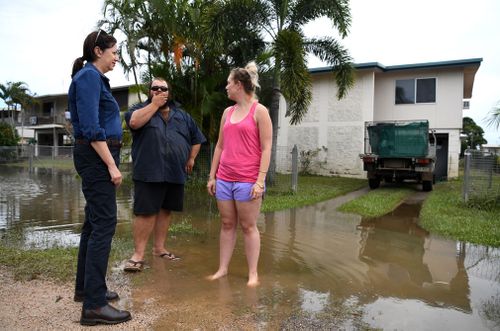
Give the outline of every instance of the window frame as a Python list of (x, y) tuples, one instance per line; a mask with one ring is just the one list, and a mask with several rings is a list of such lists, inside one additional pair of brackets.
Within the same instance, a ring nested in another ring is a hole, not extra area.
[[(47, 101), (42, 103), (42, 116), (53, 116), (53, 114), (55, 107), (55, 102), (53, 101)], [(48, 109), (49, 111), (46, 110)]]
[[(413, 105), (432, 104), (436, 104), (437, 100), (437, 89), (438, 81), (437, 77), (420, 77), (418, 78), (395, 79), (394, 82), (394, 103), (396, 106), (403, 105)], [(426, 102), (418, 102), (417, 98), (418, 86), (418, 81), (423, 80), (429, 80), (431, 79), (435, 80), (434, 81), (434, 101)], [(397, 89), (398, 85), (397, 82), (400, 81), (413, 81), (413, 102), (408, 102), (406, 103), (402, 102), (398, 103), (397, 100)]]

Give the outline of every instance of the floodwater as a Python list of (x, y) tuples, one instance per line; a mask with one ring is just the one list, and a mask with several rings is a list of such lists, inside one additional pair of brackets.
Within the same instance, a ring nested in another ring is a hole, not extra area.
[[(201, 234), (170, 237), (167, 242), (168, 248), (183, 258), (173, 263), (148, 255), (146, 259), (149, 268), (138, 274), (124, 274), (134, 284), (131, 298), (119, 301), (123, 308), (146, 307), (154, 310), (159, 317), (154, 329), (238, 329), (285, 330), (362, 329), (378, 328), (389, 330), (500, 330), (500, 249), (447, 240), (430, 234), (418, 226), (418, 215), (425, 193), (417, 192), (393, 213), (380, 218), (363, 219), (359, 216), (339, 213), (336, 209), (342, 200), (348, 200), (350, 196), (306, 207), (261, 215), (258, 222), (262, 245), (259, 266), (261, 285), (255, 289), (246, 288), (246, 265), (241, 234), (238, 239), (228, 276), (218, 281), (209, 282), (204, 277), (216, 271), (218, 264), (218, 239), (219, 223), (214, 202), (205, 196), (186, 197), (186, 212), (174, 216), (174, 223), (187, 218)], [(43, 247), (53, 245), (77, 245), (79, 227), (83, 219), (84, 200), (80, 192), (80, 185), (73, 173), (61, 171), (40, 171), (30, 174), (22, 169), (0, 167), (0, 236), (7, 237), (10, 232), (22, 232), (20, 239), (26, 247)], [(118, 194), (119, 222), (116, 235), (130, 239), (132, 189), (124, 185)], [(114, 273), (122, 273), (116, 267)]]

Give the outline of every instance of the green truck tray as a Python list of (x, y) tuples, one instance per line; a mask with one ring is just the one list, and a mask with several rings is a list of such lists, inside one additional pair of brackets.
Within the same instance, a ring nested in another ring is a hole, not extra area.
[(369, 141), (372, 152), (380, 157), (388, 158), (407, 157), (424, 157), (428, 154), (429, 142), (429, 126), (428, 121), (419, 121), (415, 122), (406, 122), (400, 123), (396, 122), (374, 123), (370, 124), (367, 128), (369, 137)]

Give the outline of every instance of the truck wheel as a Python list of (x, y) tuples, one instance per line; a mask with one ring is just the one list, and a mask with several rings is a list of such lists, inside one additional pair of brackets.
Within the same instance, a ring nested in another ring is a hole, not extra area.
[(379, 187), (380, 183), (380, 178), (370, 178), (369, 181), (369, 186), (371, 189), (375, 189)]
[(422, 187), (423, 191), (428, 192), (428, 191), (432, 191), (433, 187), (433, 185), (432, 181), (422, 181)]

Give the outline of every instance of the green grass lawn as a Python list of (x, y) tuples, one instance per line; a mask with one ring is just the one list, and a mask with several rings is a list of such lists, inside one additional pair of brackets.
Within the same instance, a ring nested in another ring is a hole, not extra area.
[[(452, 180), (447, 182), (436, 184), (433, 191), (429, 193), (422, 207), (419, 218), (420, 226), (432, 233), (452, 239), (490, 246), (500, 247), (500, 207), (497, 197), (490, 195), (472, 198), (467, 204), (463, 201), (462, 194), (463, 180)], [(366, 194), (339, 207), (339, 211), (359, 214), (365, 217), (377, 217), (388, 213), (393, 210), (415, 190), (410, 189), (389, 187), (370, 191)]]
[(415, 192), (415, 190), (411, 188), (397, 187), (387, 187), (374, 190), (358, 198), (344, 204), (337, 209), (340, 211), (350, 213), (355, 213), (367, 217), (378, 217), (386, 214), (397, 208), (401, 202), (405, 200), (408, 196)]
[(434, 190), (428, 197), (424, 203), (420, 215), (420, 225), (428, 231), (447, 237), (462, 241), (496, 247), (500, 247), (500, 206), (491, 204), (483, 205), (479, 203), (469, 204), (464, 203), (462, 197), (462, 180), (453, 180), (435, 185)]
[(360, 179), (337, 177), (330, 177), (307, 175), (298, 177), (298, 189), (295, 193), (290, 190), (290, 176), (284, 175), (277, 175), (276, 186), (268, 186), (261, 210), (263, 212), (275, 211), (303, 206), (316, 203), (322, 201), (334, 198), (367, 186), (367, 181), (364, 179)]

